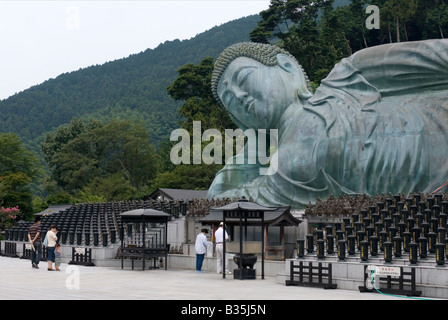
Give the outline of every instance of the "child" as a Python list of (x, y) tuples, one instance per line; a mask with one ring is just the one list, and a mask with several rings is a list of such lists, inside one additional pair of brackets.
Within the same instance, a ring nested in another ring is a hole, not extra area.
[(55, 269), (56, 271), (60, 271), (61, 257), (60, 245), (58, 242), (55, 246), (55, 252), (54, 250), (55, 256)]
[(54, 269), (52, 269), (52, 265), (55, 259), (54, 253), (55, 251), (55, 246), (56, 242), (58, 239), (56, 235), (58, 229), (56, 225), (52, 225), (46, 235), (46, 238), (48, 242), (47, 245), (47, 251), (48, 271), (54, 271)]

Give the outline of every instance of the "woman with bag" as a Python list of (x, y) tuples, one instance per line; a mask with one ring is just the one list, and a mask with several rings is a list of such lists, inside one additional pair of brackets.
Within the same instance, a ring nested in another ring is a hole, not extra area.
[(54, 271), (53, 267), (53, 263), (55, 260), (55, 252), (54, 252), (57, 239), (57, 238), (56, 234), (58, 229), (56, 225), (52, 225), (47, 233), (46, 238), (48, 244), (47, 246), (48, 256), (47, 260), (48, 264), (48, 271)]

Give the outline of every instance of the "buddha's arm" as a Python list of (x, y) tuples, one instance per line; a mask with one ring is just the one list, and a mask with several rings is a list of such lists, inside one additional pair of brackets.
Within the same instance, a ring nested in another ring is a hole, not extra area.
[[(251, 154), (246, 143), (244, 148), (236, 155), (227, 160), (225, 166), (217, 173), (213, 182), (209, 189), (209, 197), (221, 198), (224, 197), (232, 197), (232, 190), (240, 187), (247, 183), (252, 181), (258, 177), (261, 165), (256, 160), (256, 155)], [(255, 164), (249, 164), (249, 158), (254, 159)]]
[(255, 179), (259, 176), (259, 165), (242, 165), (228, 164), (221, 170), (217, 173), (215, 178), (209, 190), (209, 195), (217, 196), (222, 193), (232, 189), (237, 188)]
[(383, 97), (393, 95), (413, 93), (419, 90), (446, 90), (448, 83), (448, 40), (428, 40), (426, 41), (421, 41), (398, 43), (377, 46), (359, 51), (348, 59), (367, 81), (377, 88), (381, 93)]

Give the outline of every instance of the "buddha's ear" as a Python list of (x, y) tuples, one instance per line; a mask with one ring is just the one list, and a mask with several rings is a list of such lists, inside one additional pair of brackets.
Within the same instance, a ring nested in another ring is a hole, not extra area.
[(280, 68), (291, 74), (296, 77), (300, 87), (298, 90), (298, 96), (303, 99), (308, 99), (312, 97), (312, 93), (308, 90), (308, 79), (305, 73), (301, 67), (296, 60), (289, 56), (285, 54), (277, 54), (277, 61)]
[(277, 58), (278, 65), (284, 70), (292, 74), (298, 73), (300, 68), (299, 68), (296, 61), (291, 57), (285, 54), (278, 54), (276, 58)]

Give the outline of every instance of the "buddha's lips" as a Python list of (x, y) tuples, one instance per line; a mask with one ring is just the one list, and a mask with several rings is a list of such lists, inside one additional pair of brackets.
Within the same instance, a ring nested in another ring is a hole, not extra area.
[(253, 98), (248, 98), (245, 104), (245, 110), (246, 108), (247, 112), (250, 112), (253, 108), (255, 103), (255, 99)]

